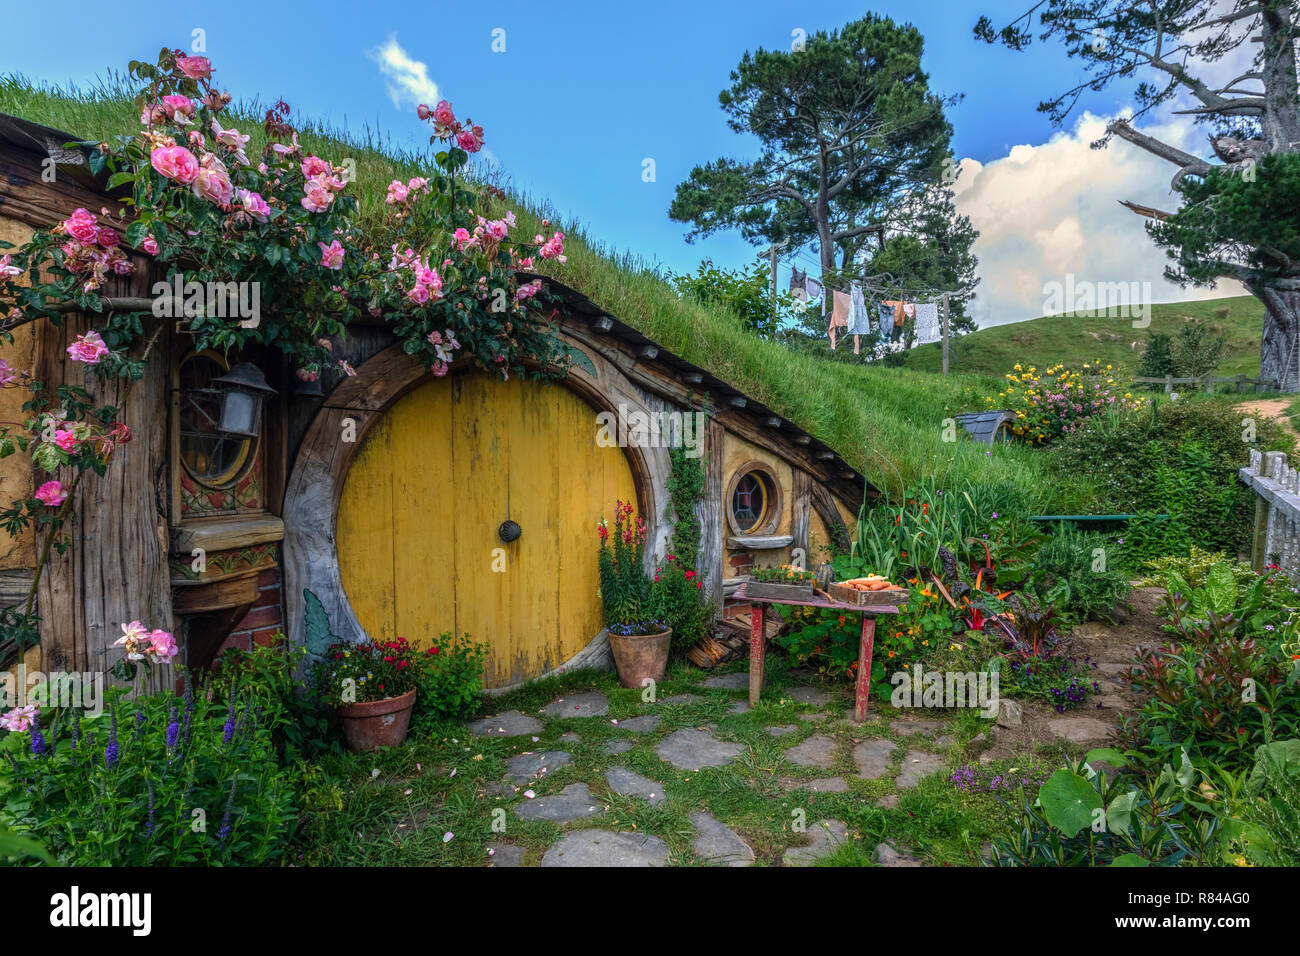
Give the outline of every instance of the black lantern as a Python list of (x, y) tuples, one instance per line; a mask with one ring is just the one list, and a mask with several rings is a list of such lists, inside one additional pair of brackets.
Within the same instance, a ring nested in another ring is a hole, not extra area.
[(277, 393), (267, 383), (263, 374), (256, 366), (250, 363), (241, 363), (222, 376), (212, 380), (210, 384), (222, 390), (221, 413), (218, 430), (225, 434), (250, 438), (256, 438), (260, 432), (262, 405), (267, 396)]
[(521, 536), (522, 532), (521, 526), (512, 520), (508, 519), (499, 526), (498, 533), (501, 542), (509, 544), (516, 540)]

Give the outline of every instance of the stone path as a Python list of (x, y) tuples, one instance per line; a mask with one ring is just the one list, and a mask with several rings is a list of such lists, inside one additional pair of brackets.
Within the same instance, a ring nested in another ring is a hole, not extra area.
[[(626, 819), (627, 803), (612, 803), (608, 793), (656, 808), (669, 801), (675, 780), (688, 780), (697, 772), (731, 765), (747, 752), (747, 745), (726, 738), (738, 729), (732, 722), (753, 710), (738, 694), (748, 688), (748, 673), (740, 671), (707, 677), (693, 693), (680, 693), (634, 707), (632, 716), (610, 718), (610, 698), (597, 690), (568, 694), (544, 705), (534, 715), (511, 709), (467, 724), (471, 737), (513, 738), (514, 752), (500, 755), (505, 768), (502, 780), (481, 783), (482, 791), (501, 801), (519, 820), (551, 824), (563, 829), (542, 852), (541, 866), (665, 866), (673, 862), (669, 844)], [(992, 720), (973, 742), (960, 747), (947, 721), (910, 713), (887, 720), (888, 736), (864, 736), (844, 720), (843, 697), (809, 683), (763, 696), (765, 723), (738, 725), (761, 729), (773, 742), (774, 751), (756, 750), (760, 763), (779, 753), (777, 767), (767, 767), (767, 794), (841, 795), (869, 813), (897, 812), (902, 795), (933, 775), (951, 773), (950, 763), (973, 758), (998, 733)], [(715, 866), (750, 866), (759, 858), (746, 838), (709, 812), (689, 808), (689, 859)], [(800, 846), (787, 845), (801, 837), (789, 835), (762, 850), (764, 863), (806, 867), (831, 855), (850, 838), (845, 821), (828, 817), (809, 824)], [(1104, 740), (1111, 727), (1097, 715), (1067, 714), (1051, 721), (1052, 733), (1085, 746)], [(923, 853), (890, 840), (876, 845), (869, 858), (878, 866), (911, 867), (926, 865)], [(485, 866), (521, 867), (528, 847), (506, 837), (488, 845)], [(690, 706), (726, 703), (725, 712), (691, 727)], [(1017, 727), (1022, 711), (1015, 701), (1004, 701), (997, 724)], [(875, 705), (864, 732), (881, 734), (879, 718), (892, 716)], [(563, 733), (543, 737), (554, 721), (576, 721)], [(855, 772), (841, 777), (843, 756), (850, 751)], [(644, 760), (649, 754), (663, 762), (664, 772), (656, 772)], [(626, 754), (652, 778), (614, 758)], [(1116, 665), (1101, 679), (1124, 680)], [(782, 738), (805, 736), (783, 750)], [(878, 787), (892, 783), (896, 792), (880, 794)], [(473, 744), (452, 740), (468, 752)], [(575, 766), (584, 782), (573, 782)], [(860, 788), (876, 780), (874, 792)]]
[(709, 814), (700, 812), (691, 815), (690, 820), (697, 833), (691, 845), (697, 856), (711, 863), (734, 867), (747, 866), (754, 861), (755, 855), (751, 847), (737, 834)]
[(808, 834), (811, 839), (809, 845), (788, 849), (783, 856), (783, 862), (789, 866), (807, 866), (834, 853), (847, 839), (847, 825), (841, 820), (822, 820), (808, 827)]
[(661, 759), (681, 769), (694, 771), (707, 767), (722, 766), (729, 763), (742, 753), (744, 748), (738, 744), (718, 741), (710, 731), (693, 728), (685, 728), (676, 731), (659, 744), (656, 751)]
[(645, 834), (588, 829), (568, 833), (546, 852), (541, 862), (542, 867), (654, 867), (667, 865), (668, 859), (668, 847), (660, 837)]

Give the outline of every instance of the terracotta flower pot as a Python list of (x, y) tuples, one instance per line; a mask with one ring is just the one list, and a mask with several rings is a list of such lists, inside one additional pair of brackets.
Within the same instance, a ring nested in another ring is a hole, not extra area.
[(406, 737), (417, 691), (413, 689), (399, 696), (375, 701), (349, 704), (339, 707), (337, 711), (347, 747), (351, 752), (361, 752), (400, 745)]
[(668, 629), (661, 633), (648, 635), (626, 636), (609, 633), (608, 638), (622, 685), (627, 688), (640, 688), (644, 679), (661, 680), (665, 673), (672, 639), (672, 630)]

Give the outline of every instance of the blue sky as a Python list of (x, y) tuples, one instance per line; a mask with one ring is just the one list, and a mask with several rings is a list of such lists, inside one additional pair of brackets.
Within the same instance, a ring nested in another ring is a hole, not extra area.
[[(917, 25), (926, 37), (925, 65), (935, 90), (966, 95), (949, 113), (962, 167), (1001, 185), (1001, 193), (971, 189), (983, 216), (995, 227), (1008, 209), (1000, 195), (1031, 196), (1046, 153), (1028, 171), (1009, 159), (1015, 149), (1051, 144), (1054, 131), (1035, 107), (1041, 98), (1070, 86), (1080, 69), (1055, 46), (1037, 45), (1020, 55), (974, 41), (970, 27), (983, 11), (1000, 25), (1023, 11), (1028, 0), (965, 2), (722, 2), (454, 4), (384, 0), (314, 3), (232, 0), (210, 8), (150, 6), (147, 16), (108, 14), (102, 3), (62, 0), (55, 18), (45, 5), (6, 3), (6, 30), (0, 36), (0, 70), (54, 83), (85, 84), (132, 58), (152, 58), (160, 46), (189, 47), (193, 30), (201, 29), (220, 84), (238, 97), (285, 98), (298, 111), (353, 129), (366, 123), (387, 131), (399, 142), (419, 143), (428, 133), (412, 114), (416, 93), (399, 91), (381, 69), (382, 49), (417, 63), (414, 85), (451, 100), (458, 113), (484, 126), (490, 153), (532, 199), (548, 199), (566, 221), (577, 221), (596, 239), (677, 271), (691, 270), (705, 255), (732, 267), (749, 261), (754, 252), (734, 234), (686, 245), (683, 226), (666, 218), (675, 187), (695, 165), (722, 155), (750, 155), (753, 146), (728, 130), (716, 98), (741, 54), (759, 46), (789, 48), (793, 30), (831, 29), (872, 10)], [(1086, 218), (1078, 223), (1082, 244), (1056, 220), (1025, 222), (1025, 233), (979, 249), (990, 280), (999, 278), (1003, 255), (1024, 267), (1028, 235), (1069, 249), (1063, 268), (1086, 270), (1094, 242), (1117, 240)], [(983, 321), (1002, 322), (1037, 314), (1033, 275), (1016, 280), (1020, 298), (986, 284)], [(1115, 219), (1124, 236), (1158, 273), (1164, 259), (1146, 241), (1139, 222)], [(1086, 97), (1081, 107), (1109, 116), (1126, 106), (1126, 89)], [(1053, 278), (1063, 265), (1051, 262), (1026, 268)], [(1167, 201), (1167, 174), (1145, 198)], [(656, 182), (642, 182), (644, 159), (655, 161)], [(505, 52), (493, 52), (493, 30), (504, 30)], [(1054, 216), (1070, 219), (1069, 202)], [(1128, 265), (1123, 278), (1140, 278)]]

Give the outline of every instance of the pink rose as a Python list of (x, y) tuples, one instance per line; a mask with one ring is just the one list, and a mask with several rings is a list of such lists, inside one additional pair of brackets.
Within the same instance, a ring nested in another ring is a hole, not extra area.
[(181, 125), (187, 125), (195, 112), (195, 105), (187, 96), (173, 94), (162, 97), (161, 105), (168, 118), (172, 119)]
[(9, 278), (18, 276), (22, 274), (22, 269), (11, 264), (12, 258), (12, 254), (4, 254), (0, 259), (0, 278)]
[(149, 645), (147, 653), (165, 660), (171, 660), (178, 652), (178, 648), (173, 635), (160, 629), (155, 629), (149, 635)]
[(6, 385), (18, 377), (18, 371), (10, 367), (4, 359), (0, 359), (0, 386)]
[(267, 222), (272, 211), (260, 193), (241, 188), (235, 191), (240, 205), (246, 213), (259, 222)]
[(412, 289), (408, 291), (407, 296), (415, 303), (422, 305), (428, 302), (430, 295), (428, 287), (422, 284), (417, 283)]
[(194, 56), (177, 56), (176, 65), (179, 70), (191, 79), (208, 79), (211, 75), (211, 67), (209, 58)]
[(67, 496), (60, 481), (52, 480), (41, 485), (35, 493), (35, 497), (48, 507), (59, 507), (66, 500)]
[(213, 167), (200, 169), (194, 181), (192, 188), (195, 195), (201, 198), (205, 198), (218, 205), (224, 207), (228, 206), (233, 198), (233, 186), (226, 172), (219, 168)]
[(338, 240), (333, 240), (328, 246), (322, 242), (317, 243), (321, 251), (321, 265), (325, 268), (335, 270), (342, 270), (345, 251)]
[(159, 247), (155, 239), (151, 236), (146, 236), (141, 245), (142, 250), (152, 256), (156, 256), (159, 252)]
[(432, 112), (435, 122), (443, 126), (452, 127), (457, 123), (450, 103), (445, 99), (440, 101)]
[(304, 177), (310, 180), (311, 179), (327, 176), (332, 173), (332, 168), (327, 162), (320, 158), (315, 156), (309, 156), (302, 161), (301, 166)]
[(302, 206), (311, 212), (317, 213), (326, 212), (335, 197), (333, 193), (321, 179), (312, 179), (307, 182), (304, 196), (300, 201)]
[(428, 181), (426, 178), (418, 177), (413, 177), (407, 182), (407, 187), (410, 191), (414, 192), (422, 190), (426, 188)]
[(74, 343), (65, 349), (72, 359), (94, 365), (110, 352), (99, 333), (93, 330), (83, 335), (79, 335)]
[(119, 246), (120, 238), (114, 229), (107, 227), (102, 227), (100, 231), (98, 239), (100, 245), (107, 250)]
[(462, 250), (468, 246), (476, 245), (476, 241), (464, 227), (461, 227), (456, 229), (453, 235), (456, 242), (458, 250)]
[(463, 130), (456, 135), (457, 145), (466, 152), (471, 153), (475, 153), (479, 151), (483, 144), (481, 139), (469, 130)]
[(406, 202), (409, 197), (409, 188), (398, 180), (393, 180), (389, 185), (387, 191), (386, 202), (391, 205), (394, 205)]
[(154, 148), (151, 152), (150, 161), (153, 168), (166, 178), (173, 179), (183, 184), (193, 183), (199, 173), (200, 167), (198, 161), (190, 151), (180, 146)]
[(419, 104), (417, 108), (417, 115), (420, 120), (427, 120), (431, 114), (429, 107), (425, 104)]
[(98, 242), (99, 230), (96, 217), (85, 208), (78, 208), (63, 224), (66, 233), (81, 242), (87, 244), (92, 244)]
[(71, 453), (75, 452), (79, 443), (74, 431), (66, 429), (56, 431), (54, 442), (58, 447), (66, 452)]

